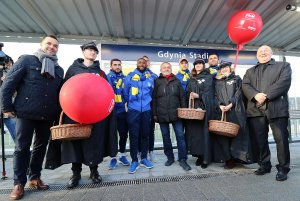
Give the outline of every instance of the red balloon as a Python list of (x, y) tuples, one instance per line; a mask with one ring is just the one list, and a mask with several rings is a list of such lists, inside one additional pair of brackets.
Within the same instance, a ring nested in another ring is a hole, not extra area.
[(60, 103), (64, 113), (74, 120), (80, 123), (89, 124), (95, 123), (100, 121), (107, 117), (111, 112), (114, 106), (114, 92), (112, 88), (108, 82), (100, 76), (95, 74), (88, 73), (84, 73), (71, 77), (62, 87), (60, 93)]
[(257, 13), (253, 11), (249, 10), (243, 10), (236, 13), (236, 14), (231, 17), (228, 23), (227, 30), (229, 37), (233, 42), (239, 45), (242, 45), (247, 43), (253, 40), (258, 36), (262, 29), (263, 25), (263, 23), (260, 15)]

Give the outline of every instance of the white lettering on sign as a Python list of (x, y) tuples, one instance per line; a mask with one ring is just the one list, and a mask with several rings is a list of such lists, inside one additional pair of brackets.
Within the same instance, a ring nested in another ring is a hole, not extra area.
[(196, 59), (198, 57), (204, 60), (208, 59), (208, 53), (204, 53), (200, 54), (198, 53), (190, 52), (190, 54), (189, 54), (191, 59)]
[(187, 58), (194, 59), (198, 57), (200, 57), (200, 58), (205, 60), (208, 59), (208, 53), (206, 52), (200, 54), (200, 53), (191, 52), (188, 54), (189, 58), (185, 53), (179, 52), (175, 52), (177, 53), (166, 51), (158, 51), (157, 54), (159, 58), (165, 58), (170, 60), (174, 59)]
[(173, 53), (168, 51), (164, 52), (165, 51), (160, 51), (157, 53), (158, 57), (163, 58), (169, 58), (170, 60), (175, 59), (179, 59), (183, 57), (187, 57), (186, 56), (185, 54), (180, 52), (176, 53)]

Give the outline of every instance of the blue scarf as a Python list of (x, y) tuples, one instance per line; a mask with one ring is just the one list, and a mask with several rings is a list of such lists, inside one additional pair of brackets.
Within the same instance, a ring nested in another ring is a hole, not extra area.
[(179, 68), (178, 74), (177, 72), (176, 76), (180, 81), (183, 88), (183, 90), (185, 90), (187, 85), (187, 83), (190, 78), (190, 73), (189, 69), (184, 70), (180, 69)]
[(123, 102), (122, 91), (124, 87), (124, 83), (123, 80), (125, 76), (124, 76), (122, 72), (118, 73), (116, 73), (112, 71), (110, 71), (109, 75), (111, 79), (111, 83), (114, 90), (115, 96), (115, 100), (116, 106), (123, 106), (124, 104)]
[(138, 83), (141, 81), (145, 81), (147, 79), (151, 78), (151, 75), (149, 71), (142, 72), (144, 73), (138, 71), (137, 69), (136, 71), (132, 72), (134, 73), (131, 79), (132, 79), (131, 86), (131, 95), (134, 97), (139, 98), (137, 97), (139, 92), (138, 86)]
[(213, 78), (215, 78), (218, 72), (219, 68), (218, 64), (217, 66), (211, 66), (209, 67), (209, 71)]

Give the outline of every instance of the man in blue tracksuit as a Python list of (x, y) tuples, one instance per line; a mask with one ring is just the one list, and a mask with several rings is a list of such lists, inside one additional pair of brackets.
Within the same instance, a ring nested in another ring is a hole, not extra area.
[[(125, 109), (125, 103), (126, 103), (124, 95), (124, 85), (125, 77), (122, 72), (122, 69), (121, 60), (117, 59), (112, 59), (110, 62), (110, 67), (111, 67), (110, 71), (107, 76), (108, 80), (108, 81), (113, 88), (114, 89), (115, 99), (115, 105), (117, 116), (117, 128), (119, 135), (119, 153), (120, 151), (119, 161), (122, 165), (127, 166), (131, 165), (130, 164), (126, 157), (125, 151), (126, 147), (126, 143), (128, 136), (127, 114), (126, 110)], [(109, 169), (115, 169), (117, 166), (117, 161), (116, 157), (112, 157), (112, 158), (109, 165)]]
[[(146, 60), (142, 58), (137, 60), (137, 68), (126, 77), (124, 85), (124, 95), (128, 105), (127, 121), (129, 130), (130, 144), (130, 153), (132, 160), (131, 165), (129, 169), (129, 173), (135, 173), (139, 166), (137, 154), (138, 152), (138, 138), (141, 134), (141, 160), (140, 164), (148, 169), (153, 168), (153, 164), (147, 159), (147, 155), (149, 142), (149, 138), (151, 127), (151, 108), (150, 104), (152, 100), (152, 94), (154, 85), (154, 81), (150, 73), (146, 70), (147, 66)], [(139, 132), (141, 128), (143, 128), (143, 132)]]
[[(150, 161), (155, 163), (156, 162), (156, 158), (154, 153), (155, 135), (155, 122), (153, 118), (152, 117), (151, 124), (151, 131), (149, 137), (149, 148), (148, 146), (149, 157)], [(149, 71), (150, 74), (153, 79), (154, 80), (155, 80), (159, 77), (152, 71), (151, 72), (150, 65), (150, 61), (149, 57), (145, 55), (145, 56), (141, 57), (146, 60), (147, 64), (146, 72), (147, 71)], [(138, 150), (140, 153), (141, 149), (141, 138), (139, 138), (139, 143)], [(143, 128), (139, 131), (142, 132), (143, 132)]]

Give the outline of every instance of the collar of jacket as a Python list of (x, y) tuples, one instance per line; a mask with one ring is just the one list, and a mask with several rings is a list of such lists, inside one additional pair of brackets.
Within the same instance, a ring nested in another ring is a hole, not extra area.
[(78, 66), (82, 68), (94, 68), (92, 67), (100, 68), (100, 64), (98, 60), (95, 60), (91, 66), (88, 66), (88, 67), (83, 64), (84, 60), (85, 59), (79, 58), (75, 60), (74, 63), (70, 66)]
[[(272, 57), (271, 60), (268, 62), (264, 64), (271, 65), (275, 64), (275, 61)], [(258, 63), (254, 66), (255, 68), (259, 66), (261, 63), (257, 62)]]
[(118, 77), (122, 77), (123, 74), (121, 70), (120, 73), (116, 73), (113, 71), (111, 69), (109, 74), (113, 77), (115, 78)]

